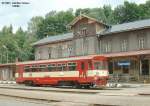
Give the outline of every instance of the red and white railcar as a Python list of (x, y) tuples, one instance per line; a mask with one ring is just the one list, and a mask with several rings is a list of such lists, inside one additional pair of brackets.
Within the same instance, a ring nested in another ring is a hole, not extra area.
[(17, 64), (16, 74), (15, 75), (17, 84), (18, 83), (23, 83), (29, 85), (55, 85), (53, 86), (62, 85), (69, 85), (78, 87), (83, 86), (87, 87), (96, 85), (97, 86), (104, 86), (107, 84), (108, 74), (107, 65), (107, 61), (105, 57), (103, 56), (89, 55), (91, 56), (86, 56), (72, 57), (59, 59), (41, 60), (37, 61), (19, 62)]

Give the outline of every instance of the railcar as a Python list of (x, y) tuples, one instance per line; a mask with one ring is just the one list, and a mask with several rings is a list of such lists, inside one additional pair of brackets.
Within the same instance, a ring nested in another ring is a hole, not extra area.
[(108, 76), (107, 61), (106, 57), (102, 56), (99, 56), (91, 55), (89, 56), (85, 56), (73, 57), (58, 59), (41, 60), (35, 61), (19, 62), (15, 65), (17, 65), (15, 76), (16, 78), (16, 82), (20, 84), (33, 85), (41, 85), (62, 86), (67, 85), (65, 86), (84, 87), (97, 86), (97, 87), (101, 86), (105, 86), (107, 84)]

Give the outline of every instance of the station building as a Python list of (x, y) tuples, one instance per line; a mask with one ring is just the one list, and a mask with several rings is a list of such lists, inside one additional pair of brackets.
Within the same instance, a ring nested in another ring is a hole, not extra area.
[(0, 81), (14, 81), (15, 79), (16, 63), (7, 63), (5, 64), (0, 64)]
[(81, 15), (77, 17), (68, 25), (70, 27), (71, 31), (71, 32), (64, 34), (54, 36), (50, 36), (40, 40), (34, 43), (33, 45), (35, 48), (35, 60), (49, 59), (56, 58), (60, 58), (76, 56), (91, 55), (95, 54), (99, 55), (103, 55), (107, 57), (108, 59), (108, 64), (109, 72), (111, 77), (117, 76), (118, 77), (120, 81), (137, 81), (150, 80), (150, 19), (140, 20), (132, 22), (114, 25), (109, 25), (107, 24), (85, 15)]

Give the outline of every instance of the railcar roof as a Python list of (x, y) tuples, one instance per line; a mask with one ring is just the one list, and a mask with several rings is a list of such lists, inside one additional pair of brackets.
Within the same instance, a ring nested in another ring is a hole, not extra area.
[(27, 64), (35, 64), (42, 63), (40, 64), (45, 63), (52, 62), (56, 62), (63, 61), (61, 62), (65, 61), (69, 61), (80, 60), (92, 59), (97, 57), (104, 58), (104, 56), (96, 55), (88, 55), (90, 56), (85, 56), (71, 57), (67, 58), (55, 59), (42, 60), (34, 61), (18, 62), (17, 61), (16, 65)]

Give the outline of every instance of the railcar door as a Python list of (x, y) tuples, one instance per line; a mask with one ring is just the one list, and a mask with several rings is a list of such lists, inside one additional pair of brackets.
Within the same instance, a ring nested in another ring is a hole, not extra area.
[(80, 77), (85, 78), (87, 77), (87, 72), (88, 68), (87, 61), (80, 61), (79, 64), (79, 77), (82, 78)]
[(19, 79), (23, 78), (23, 66), (19, 65), (20, 66), (17, 66), (16, 72), (18, 73), (18, 77)]

